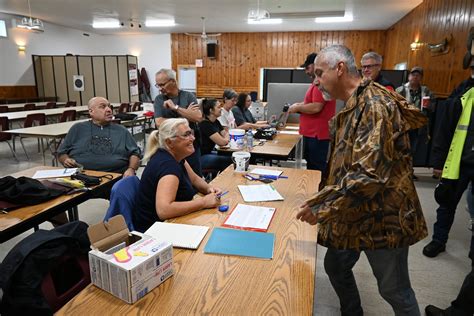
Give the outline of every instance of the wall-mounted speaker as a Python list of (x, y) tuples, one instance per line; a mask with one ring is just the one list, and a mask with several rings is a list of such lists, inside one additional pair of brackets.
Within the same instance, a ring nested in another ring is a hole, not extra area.
[(210, 58), (216, 58), (217, 52), (217, 43), (207, 43), (207, 57)]

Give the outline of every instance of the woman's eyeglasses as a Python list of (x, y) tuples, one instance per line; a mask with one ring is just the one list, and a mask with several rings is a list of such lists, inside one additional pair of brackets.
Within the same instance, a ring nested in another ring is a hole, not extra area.
[(190, 139), (188, 138), (194, 137), (194, 130), (191, 129), (180, 135), (177, 135), (174, 137), (178, 137), (184, 139)]

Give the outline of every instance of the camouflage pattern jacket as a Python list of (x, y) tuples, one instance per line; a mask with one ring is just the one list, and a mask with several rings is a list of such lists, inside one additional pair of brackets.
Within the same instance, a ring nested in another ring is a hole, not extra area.
[(330, 162), (328, 166), (328, 177), (322, 190), (307, 201), (312, 211), (318, 214), (318, 243), (331, 248), (360, 250), (405, 247), (415, 243), (427, 236), (427, 229), (419, 200), (412, 179), (412, 160), (407, 130), (419, 128), (427, 123), (427, 118), (417, 109), (409, 104), (399, 95), (372, 81), (362, 83), (349, 99), (344, 108), (331, 120), (331, 147)]

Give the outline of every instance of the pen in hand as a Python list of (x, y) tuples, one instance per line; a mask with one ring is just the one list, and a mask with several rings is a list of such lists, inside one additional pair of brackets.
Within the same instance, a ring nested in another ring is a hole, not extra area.
[(219, 194), (216, 195), (217, 198), (220, 198), (229, 192), (230, 191), (227, 191), (223, 192)]

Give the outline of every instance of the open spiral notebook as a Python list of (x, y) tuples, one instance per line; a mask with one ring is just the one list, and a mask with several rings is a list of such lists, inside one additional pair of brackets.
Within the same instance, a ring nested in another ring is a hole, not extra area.
[(167, 241), (171, 243), (173, 247), (193, 249), (197, 249), (210, 227), (204, 226), (192, 225), (172, 223), (162, 222), (155, 222), (144, 234), (152, 237), (158, 240), (163, 241)]

